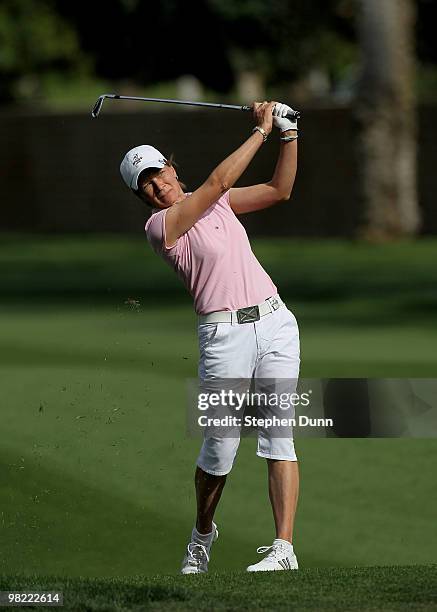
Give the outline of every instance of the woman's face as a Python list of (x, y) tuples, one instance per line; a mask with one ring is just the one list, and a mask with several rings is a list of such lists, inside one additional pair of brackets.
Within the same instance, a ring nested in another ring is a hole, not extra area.
[(153, 207), (158, 208), (168, 208), (185, 196), (176, 177), (176, 171), (172, 166), (166, 165), (162, 169), (154, 168), (150, 168), (141, 175), (139, 182), (139, 188)]

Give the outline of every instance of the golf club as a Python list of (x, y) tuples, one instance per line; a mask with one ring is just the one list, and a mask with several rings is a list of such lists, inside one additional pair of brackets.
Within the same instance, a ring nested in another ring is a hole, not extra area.
[[(133, 96), (126, 96), (115, 94), (104, 94), (99, 97), (94, 106), (91, 113), (93, 118), (97, 118), (102, 108), (103, 103), (106, 98), (122, 100), (133, 100), (146, 102), (167, 103), (194, 106), (229, 109), (234, 110), (249, 111), (253, 110), (251, 106), (243, 105), (235, 105), (215, 103), (200, 102), (180, 100), (139, 97)], [(299, 119), (300, 114), (297, 110), (287, 113), (286, 117), (291, 120)]]

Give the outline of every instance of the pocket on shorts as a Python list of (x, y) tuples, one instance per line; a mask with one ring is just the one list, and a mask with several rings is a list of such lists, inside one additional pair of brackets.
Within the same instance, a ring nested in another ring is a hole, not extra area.
[(279, 335), (285, 336), (291, 333), (294, 334), (296, 329), (298, 328), (296, 319), (294, 315), (286, 306), (283, 306), (271, 314), (267, 315), (260, 320), (259, 324), (256, 324), (257, 334), (264, 342), (271, 342), (278, 338)]
[(219, 323), (205, 323), (198, 326), (198, 333), (199, 351), (201, 352), (205, 350), (213, 341), (217, 334)]
[(297, 320), (293, 312), (287, 308), (287, 311), (288, 315), (292, 322), (294, 326), (298, 329), (299, 329), (298, 321)]

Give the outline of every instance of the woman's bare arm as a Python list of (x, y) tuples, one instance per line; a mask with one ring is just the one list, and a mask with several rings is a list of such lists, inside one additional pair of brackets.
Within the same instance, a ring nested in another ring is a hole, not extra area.
[[(230, 206), (236, 214), (240, 214), (260, 210), (271, 206), (280, 201), (287, 200), (290, 198), (295, 179), (297, 167), (297, 140), (286, 142), (281, 141), (279, 155), (273, 176), (270, 182), (239, 188), (234, 188), (230, 190)], [(293, 129), (282, 134), (294, 136), (296, 133)]]
[[(195, 191), (185, 199), (172, 205), (167, 211), (165, 218), (166, 242), (170, 245), (174, 244), (181, 235), (190, 229), (209, 207), (238, 180), (253, 158), (263, 142), (263, 137), (261, 133), (256, 131), (236, 150), (215, 168), (206, 181)], [(265, 104), (254, 103), (254, 117), (257, 125), (263, 128), (268, 135), (272, 130), (272, 110), (275, 102)]]

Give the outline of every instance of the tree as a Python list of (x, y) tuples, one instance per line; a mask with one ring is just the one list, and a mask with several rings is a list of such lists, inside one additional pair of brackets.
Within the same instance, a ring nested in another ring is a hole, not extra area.
[(297, 79), (307, 76), (309, 70), (314, 67), (325, 71), (334, 83), (341, 78), (344, 67), (352, 63), (355, 57), (353, 10), (353, 0), (295, 0), (291, 1), (283, 0), (207, 0), (215, 14), (224, 24), (235, 72), (254, 71), (271, 88), (282, 87)]
[(418, 231), (420, 219), (416, 186), (416, 126), (414, 88), (414, 33), (415, 13), (412, 0), (359, 0), (358, 31), (362, 55), (361, 72), (358, 83), (356, 102), (356, 114), (359, 126), (359, 162), (364, 200), (365, 217), (362, 232), (365, 237), (377, 240), (412, 235)]
[(49, 0), (2, 0), (0, 7), (0, 43), (1, 47), (0, 58), (0, 103), (6, 103), (32, 95), (38, 91), (41, 76), (49, 71), (64, 71), (79, 67), (83, 61), (76, 33), (70, 25), (56, 13), (55, 4)]
[[(177, 0), (164, 0), (150, 3), (143, 0), (109, 0), (103, 4), (76, 2), (69, 0), (56, 0), (58, 11), (76, 30), (84, 50), (94, 61), (96, 74), (111, 81), (126, 80), (142, 85), (173, 80), (181, 75), (193, 74), (206, 86), (219, 91), (228, 91), (233, 85), (232, 69), (228, 57), (225, 37), (220, 26), (220, 21), (210, 8), (206, 0), (198, 0), (194, 2), (181, 2)], [(100, 21), (104, 21), (104, 27), (95, 27)]]

